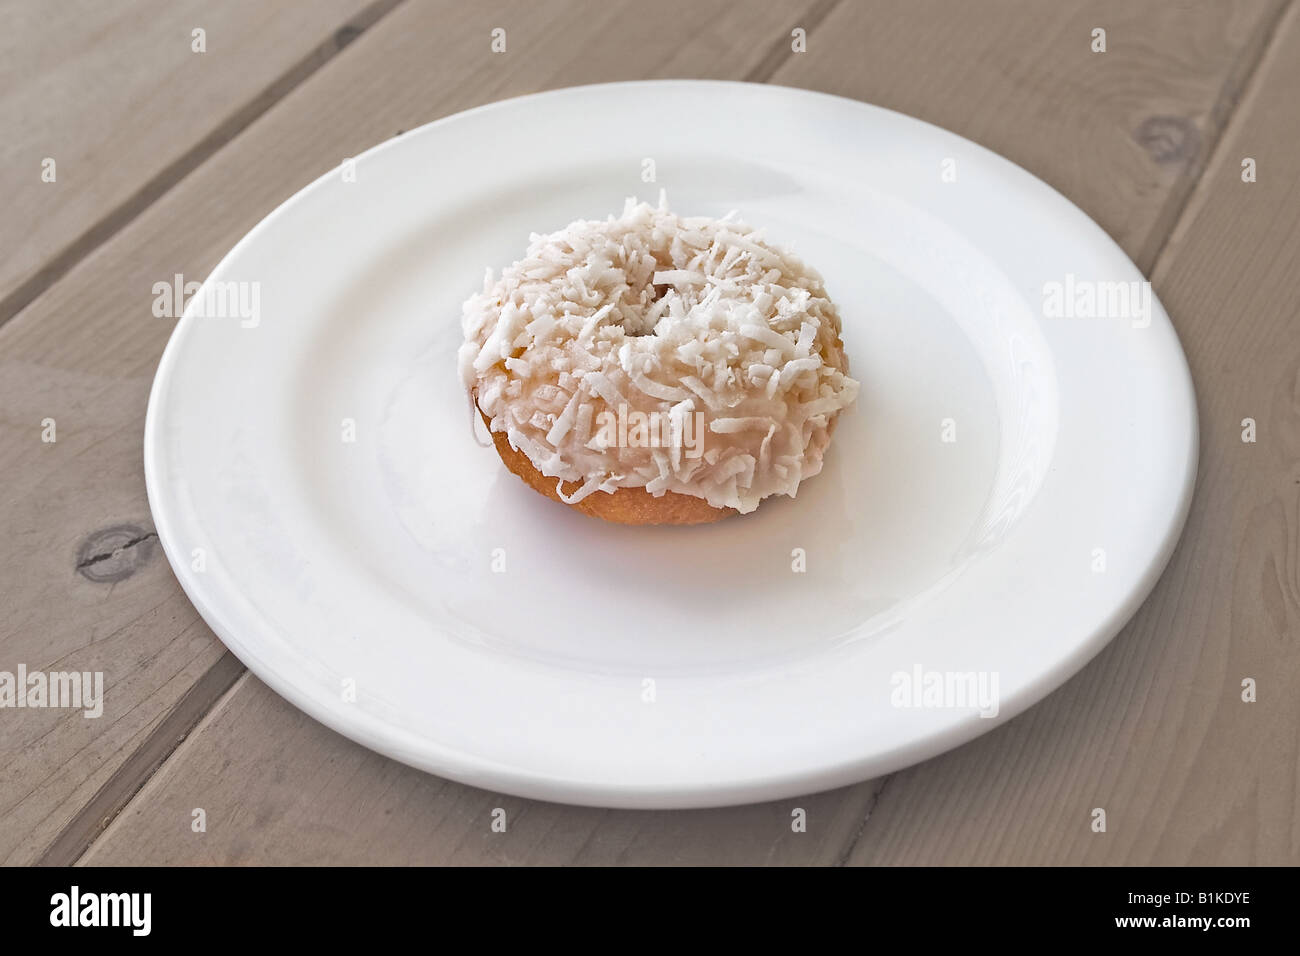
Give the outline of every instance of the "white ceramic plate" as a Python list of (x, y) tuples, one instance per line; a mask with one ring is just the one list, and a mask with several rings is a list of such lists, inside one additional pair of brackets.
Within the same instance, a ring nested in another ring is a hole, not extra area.
[[(1083, 311), (1088, 283), (1142, 282), (1141, 274), (1091, 219), (1038, 179), (967, 140), (894, 112), (831, 96), (761, 85), (672, 81), (590, 86), (495, 103), (406, 133), (358, 157), (351, 183), (338, 170), (309, 185), (250, 232), (215, 269), (206, 284), (242, 282), (247, 309), (186, 310), (162, 359), (149, 405), (144, 457), (157, 530), (177, 576), (209, 625), (258, 677), (312, 716), (366, 746), (445, 777), (523, 796), (616, 807), (687, 807), (772, 799), (850, 783), (922, 760), (987, 731), (1050, 693), (1107, 643), (1150, 591), (1178, 539), (1194, 481), (1197, 435), (1193, 389), (1177, 337), (1157, 300), (1117, 317), (1051, 317), (1052, 281)], [(522, 253), (530, 234), (617, 212), (629, 194), (653, 200), (661, 187), (682, 214), (720, 216), (733, 209), (821, 271), (840, 310), (861, 400), (840, 422), (823, 474), (749, 516), (694, 529), (635, 529), (595, 522), (533, 493), (474, 441), (455, 365), (461, 300)], [(1115, 286), (1098, 290), (1116, 312)], [(947, 677), (947, 694), (921, 693)]]

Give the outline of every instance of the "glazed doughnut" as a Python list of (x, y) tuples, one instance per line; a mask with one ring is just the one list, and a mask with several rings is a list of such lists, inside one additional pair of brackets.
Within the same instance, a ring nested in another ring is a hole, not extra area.
[(621, 215), (602, 221), (578, 220), (559, 232), (531, 236), (526, 254), (495, 279), (489, 269), (482, 290), (464, 302), (460, 375), (506, 466), (536, 490), (587, 514), (627, 524), (693, 524), (751, 512), (769, 495), (795, 495), (801, 482), (819, 473), (837, 416), (855, 400), (860, 383), (849, 377), (839, 315), (816, 272), (734, 219), (684, 218), (669, 212), (662, 196), (658, 208), (629, 199)]

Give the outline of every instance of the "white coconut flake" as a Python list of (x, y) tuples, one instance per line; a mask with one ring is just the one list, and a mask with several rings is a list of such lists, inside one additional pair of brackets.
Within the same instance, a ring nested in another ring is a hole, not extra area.
[(739, 418), (716, 418), (709, 425), (712, 432), (723, 434), (733, 434), (745, 431), (765, 431), (771, 423), (771, 419), (767, 417), (755, 416)]
[(686, 269), (657, 271), (653, 275), (652, 281), (654, 285), (669, 284), (704, 285), (708, 280), (702, 272)]

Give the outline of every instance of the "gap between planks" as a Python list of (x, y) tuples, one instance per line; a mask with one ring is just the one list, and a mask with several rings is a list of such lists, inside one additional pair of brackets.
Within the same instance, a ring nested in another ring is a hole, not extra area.
[(16, 315), (88, 256), (137, 218), (144, 211), (277, 103), (330, 61), (354, 40), (406, 0), (376, 0), (361, 12), (338, 27), (331, 36), (290, 67), (267, 87), (87, 229), (0, 301), (0, 326)]
[[(1211, 111), (1212, 128), (1206, 132), (1212, 139), (1207, 150), (1201, 152), (1203, 159), (1195, 177), (1171, 198), (1167, 215), (1169, 225), (1152, 254), (1149, 266), (1144, 270), (1149, 279), (1154, 279), (1157, 267), (1174, 236), (1191, 221), (1200, 203), (1192, 201), (1203, 193), (1202, 186), (1208, 173), (1220, 159), (1219, 154), (1229, 140), (1229, 133), (1242, 112), (1241, 107), (1258, 86), (1262, 66), (1269, 55), (1278, 45), (1278, 39), (1289, 25), (1285, 21), (1295, 8), (1294, 0), (1285, 0), (1262, 25), (1257, 36), (1245, 50), (1239, 83), (1230, 73), (1218, 100)], [(1213, 129), (1213, 117), (1223, 115), (1222, 120)]]
[(1167, 264), (1166, 251), (1176, 251), (1176, 241), (1193, 222), (1208, 193), (1205, 184), (1208, 174), (1217, 167), (1236, 127), (1241, 124), (1249, 111), (1243, 108), (1259, 93), (1264, 63), (1276, 53), (1281, 44), (1280, 38), (1290, 29), (1300, 29), (1294, 21), (1298, 7), (1294, 0), (1286, 0), (1266, 27), (1264, 41), (1256, 44), (1260, 50), (1245, 71), (1236, 96), (1229, 101), (1230, 112), (1226, 115), (1196, 179), (1184, 192), (1177, 213), (1153, 257), (1147, 277), (1154, 283), (1157, 279), (1160, 267)]
[(176, 750), (216, 707), (224, 696), (235, 688), (247, 671), (234, 655), (227, 650), (217, 662), (196, 681), (143, 741), (70, 821), (36, 862), (38, 866), (72, 866)]

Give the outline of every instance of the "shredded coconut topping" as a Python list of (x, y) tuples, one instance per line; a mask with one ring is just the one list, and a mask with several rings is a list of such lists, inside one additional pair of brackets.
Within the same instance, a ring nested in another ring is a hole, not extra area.
[[(855, 400), (860, 383), (851, 378), (840, 338), (841, 322), (818, 274), (791, 255), (766, 243), (761, 233), (733, 219), (683, 218), (668, 211), (663, 194), (657, 208), (629, 199), (620, 217), (573, 223), (557, 233), (532, 236), (524, 258), (505, 269), (497, 281), (489, 269), (482, 290), (464, 303), (460, 374), (495, 432), (502, 432), (570, 502), (623, 487), (642, 487), (656, 496), (668, 491), (705, 498), (711, 506), (750, 512), (768, 495), (795, 495), (801, 480), (818, 474), (836, 415)], [(563, 483), (580, 485), (566, 495)]]

